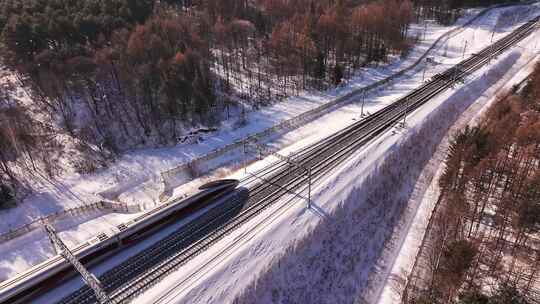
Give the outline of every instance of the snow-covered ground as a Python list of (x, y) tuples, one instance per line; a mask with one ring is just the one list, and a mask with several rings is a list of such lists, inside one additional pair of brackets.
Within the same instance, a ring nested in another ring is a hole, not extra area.
[[(487, 95), (491, 95), (516, 74), (523, 76), (533, 63), (531, 53), (518, 49), (500, 57), (495, 64), (483, 69), (467, 79), (468, 85), (454, 91), (448, 91), (409, 118), (407, 130), (396, 130), (385, 135), (351, 159), (336, 172), (315, 188), (315, 209), (306, 210), (305, 201), (296, 199), (276, 206), (261, 215), (259, 219), (228, 237), (137, 299), (134, 303), (146, 303), (150, 300), (159, 303), (276, 303), (349, 303), (361, 298), (368, 303), (376, 303), (388, 277), (387, 268), (391, 268), (400, 247), (400, 239), (407, 235), (410, 218), (415, 215), (418, 204), (409, 205), (409, 200), (418, 189), (417, 181), (429, 161), (448, 129), (469, 106), (477, 101), (482, 105), (486, 103)], [(334, 113), (328, 116), (349, 120), (360, 112), (351, 105), (348, 112)], [(385, 299), (383, 303), (396, 303), (395, 299)], [(519, 45), (530, 45), (530, 39)], [(403, 265), (406, 261), (398, 261), (395, 265)], [(405, 220), (401, 219), (402, 212), (406, 214)], [(394, 285), (389, 283), (386, 287), (392, 289)], [(397, 234), (392, 238), (393, 230)]]
[[(99, 199), (102, 192), (117, 194), (124, 193), (136, 184), (145, 183), (152, 185), (159, 184), (159, 172), (173, 167), (247, 135), (261, 130), (318, 106), (336, 97), (379, 80), (412, 63), (427, 49), (435, 39), (451, 28), (430, 25), (426, 33), (426, 39), (417, 45), (407, 59), (403, 60), (396, 58), (386, 66), (366, 69), (358, 76), (350, 80), (346, 86), (327, 92), (310, 92), (298, 97), (293, 97), (282, 103), (249, 114), (248, 125), (236, 130), (233, 124), (226, 124), (218, 133), (206, 138), (203, 143), (196, 145), (184, 145), (171, 148), (142, 150), (129, 153), (116, 162), (111, 168), (95, 174), (82, 176), (66, 176), (54, 181), (41, 177), (36, 179), (40, 186), (35, 193), (17, 208), (0, 213), (0, 232), (5, 232), (41, 216), (79, 205), (93, 202)], [(518, 10), (522, 12), (520, 18), (513, 20), (507, 20), (495, 29), (494, 40), (503, 36), (517, 26), (512, 21), (523, 22), (538, 9), (526, 10), (522, 8), (499, 9), (488, 14), (438, 49), (433, 55), (439, 65), (431, 67), (426, 74), (427, 78), (461, 59), (466, 40), (468, 45), (466, 56), (486, 46), (491, 41), (491, 32), (498, 20), (498, 16), (504, 12)], [(0, 244), (0, 279), (9, 277), (52, 255), (52, 250), (44, 233), (37, 231), (22, 238), (6, 243)], [(351, 104), (311, 124), (277, 138), (271, 144), (278, 148), (288, 147), (289, 151), (295, 150), (342, 128), (359, 118), (359, 104)], [(97, 213), (56, 224), (70, 245), (83, 241), (90, 236), (109, 229), (131, 215)], [(422, 72), (420, 68), (414, 76), (409, 75), (391, 87), (370, 96), (365, 110), (372, 112), (386, 105), (415, 87), (422, 81)], [(416, 25), (412, 31), (420, 32), (425, 28), (421, 25)], [(280, 247), (281, 243), (277, 242), (269, 248)], [(464, 23), (470, 16), (462, 19), (459, 23)], [(20, 98), (24, 98), (24, 93), (20, 92)], [(254, 165), (262, 166), (265, 161)]]
[[(467, 78), (467, 86), (445, 93), (409, 118), (407, 130), (396, 130), (383, 136), (349, 161), (315, 189), (315, 208), (306, 211), (304, 200), (287, 201), (262, 214), (259, 219), (233, 234), (147, 292), (135, 303), (146, 303), (151, 299), (160, 303), (280, 303), (346, 303), (361, 297), (368, 303), (375, 303), (382, 293), (381, 303), (397, 303), (390, 293), (398, 280), (386, 280), (401, 274), (402, 267), (414, 259), (414, 253), (396, 260), (400, 248), (409, 253), (408, 244), (401, 246), (409, 231), (416, 232), (410, 235), (418, 239), (418, 226), (409, 229), (415, 215), (425, 219), (429, 211), (429, 204), (420, 204), (422, 194), (434, 175), (433, 168), (440, 160), (429, 160), (448, 130), (466, 109), (466, 114), (458, 124), (468, 120), (492, 99), (493, 94), (521, 79), (531, 70), (537, 52), (530, 49), (540, 37), (539, 33), (519, 44), (515, 50), (502, 56), (492, 65)], [(336, 130), (359, 118), (360, 104), (353, 104), (326, 116), (318, 121), (299, 129), (300, 135), (286, 135), (294, 138), (294, 144), (280, 152), (285, 155), (317, 139), (336, 125)], [(378, 97), (378, 105), (402, 95), (397, 93), (391, 97)], [(387, 269), (397, 269), (391, 276)], [(405, 85), (399, 82), (393, 89)], [(402, 212), (407, 215), (400, 220)], [(412, 82), (417, 82), (420, 74)], [(372, 104), (372, 112), (377, 107)]]

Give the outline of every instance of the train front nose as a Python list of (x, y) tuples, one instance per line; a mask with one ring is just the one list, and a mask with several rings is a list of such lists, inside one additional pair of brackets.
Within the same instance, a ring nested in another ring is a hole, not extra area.
[(239, 185), (239, 181), (235, 179), (222, 179), (220, 180), (212, 181), (205, 184), (199, 187), (199, 190), (205, 190), (213, 188), (224, 187), (222, 188), (227, 188), (232, 187), (230, 188), (235, 188)]

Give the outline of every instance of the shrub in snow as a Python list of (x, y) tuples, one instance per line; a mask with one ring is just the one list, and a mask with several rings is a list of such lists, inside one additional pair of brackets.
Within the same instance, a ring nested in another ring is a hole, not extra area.
[(15, 197), (14, 191), (11, 187), (4, 183), (0, 183), (0, 209), (9, 207), (14, 203)]
[(472, 264), (474, 259), (478, 252), (478, 251), (474, 244), (466, 240), (459, 240), (448, 245), (445, 249), (441, 258), (440, 266), (445, 276), (449, 282), (461, 282), (466, 272)]

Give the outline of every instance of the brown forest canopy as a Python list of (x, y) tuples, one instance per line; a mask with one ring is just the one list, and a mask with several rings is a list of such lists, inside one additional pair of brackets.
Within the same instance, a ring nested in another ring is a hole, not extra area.
[(84, 52), (83, 46), (87, 44), (97, 44), (100, 38), (109, 37), (114, 30), (129, 27), (136, 23), (142, 23), (151, 15), (154, 5), (154, 0), (110, 0), (106, 1), (92, 0), (4, 0), (0, 5), (0, 29), (2, 29), (2, 41), (9, 50), (14, 52), (19, 62), (30, 60), (44, 51), (51, 50), (59, 53), (59, 56), (70, 56), (79, 55)]
[(538, 303), (537, 283), (540, 264), (540, 252), (537, 240), (540, 229), (540, 64), (537, 64), (525, 87), (521, 91), (517, 85), (513, 91), (498, 97), (474, 127), (466, 127), (455, 134), (450, 142), (445, 170), (439, 181), (441, 193), (423, 249), (422, 266), (415, 274), (421, 273), (415, 285), (409, 288), (407, 303), (455, 303), (459, 304), (482, 303)]
[(448, 16), (449, 8), (495, 1), (380, 0), (376, 1), (337, 0), (331, 1), (297, 0), (195, 0), (191, 1), (119, 0), (5, 0), (0, 2), (0, 60), (19, 75), (33, 90), (36, 102), (71, 135), (89, 143), (105, 145), (112, 150), (120, 150), (142, 145), (175, 143), (183, 127), (201, 123), (206, 124), (219, 121), (224, 108), (239, 101), (254, 107), (309, 88), (323, 88), (338, 84), (358, 67), (373, 62), (384, 61), (391, 54), (402, 54), (411, 45), (406, 32), (414, 17), (433, 15)]
[[(54, 153), (64, 151), (56, 138), (71, 138), (90, 162), (75, 166), (86, 173), (96, 167), (95, 152), (106, 157), (130, 148), (176, 144), (189, 127), (214, 124), (228, 117), (230, 108), (242, 112), (239, 124), (244, 122), (244, 108), (257, 107), (309, 88), (324, 89), (338, 84), (361, 66), (386, 60), (389, 55), (403, 55), (414, 41), (408, 34), (409, 23), (427, 18), (435, 19), (442, 23), (451, 23), (458, 14), (456, 8), (472, 5), (485, 5), (501, 1), (487, 0), (382, 0), (374, 1), (352, 0), (76, 0), (0, 0), (0, 64), (15, 73), (32, 95), (32, 106), (12, 103), (5, 89), (0, 88), (0, 206), (12, 200), (18, 184), (14, 168), (42, 169), (50, 175), (57, 171)], [(38, 121), (35, 116), (36, 111), (48, 119)]]

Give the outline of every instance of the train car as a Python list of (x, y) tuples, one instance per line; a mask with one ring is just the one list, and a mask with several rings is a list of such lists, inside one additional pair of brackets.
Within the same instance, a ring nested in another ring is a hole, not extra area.
[(117, 227), (120, 232), (119, 236), (122, 245), (130, 244), (160, 229), (164, 226), (176, 220), (180, 217), (195, 211), (206, 206), (214, 200), (233, 191), (239, 184), (238, 180), (218, 180), (203, 185), (198, 188), (199, 192), (185, 201), (175, 205), (171, 208), (164, 204), (152, 210)]
[[(167, 225), (181, 219), (195, 211), (205, 207), (220, 198), (232, 192), (237, 188), (239, 181), (230, 179), (214, 181), (201, 186), (194, 195), (184, 199), (176, 200), (162, 204), (146, 212), (139, 216), (117, 226), (117, 230), (109, 233), (103, 233), (75, 247), (72, 251), (85, 265), (90, 266), (99, 262), (126, 247), (134, 244)], [(59, 283), (66, 280), (76, 274), (72, 266), (59, 254), (8, 280), (0, 282), (0, 303), (30, 303), (32, 298), (49, 290)]]

